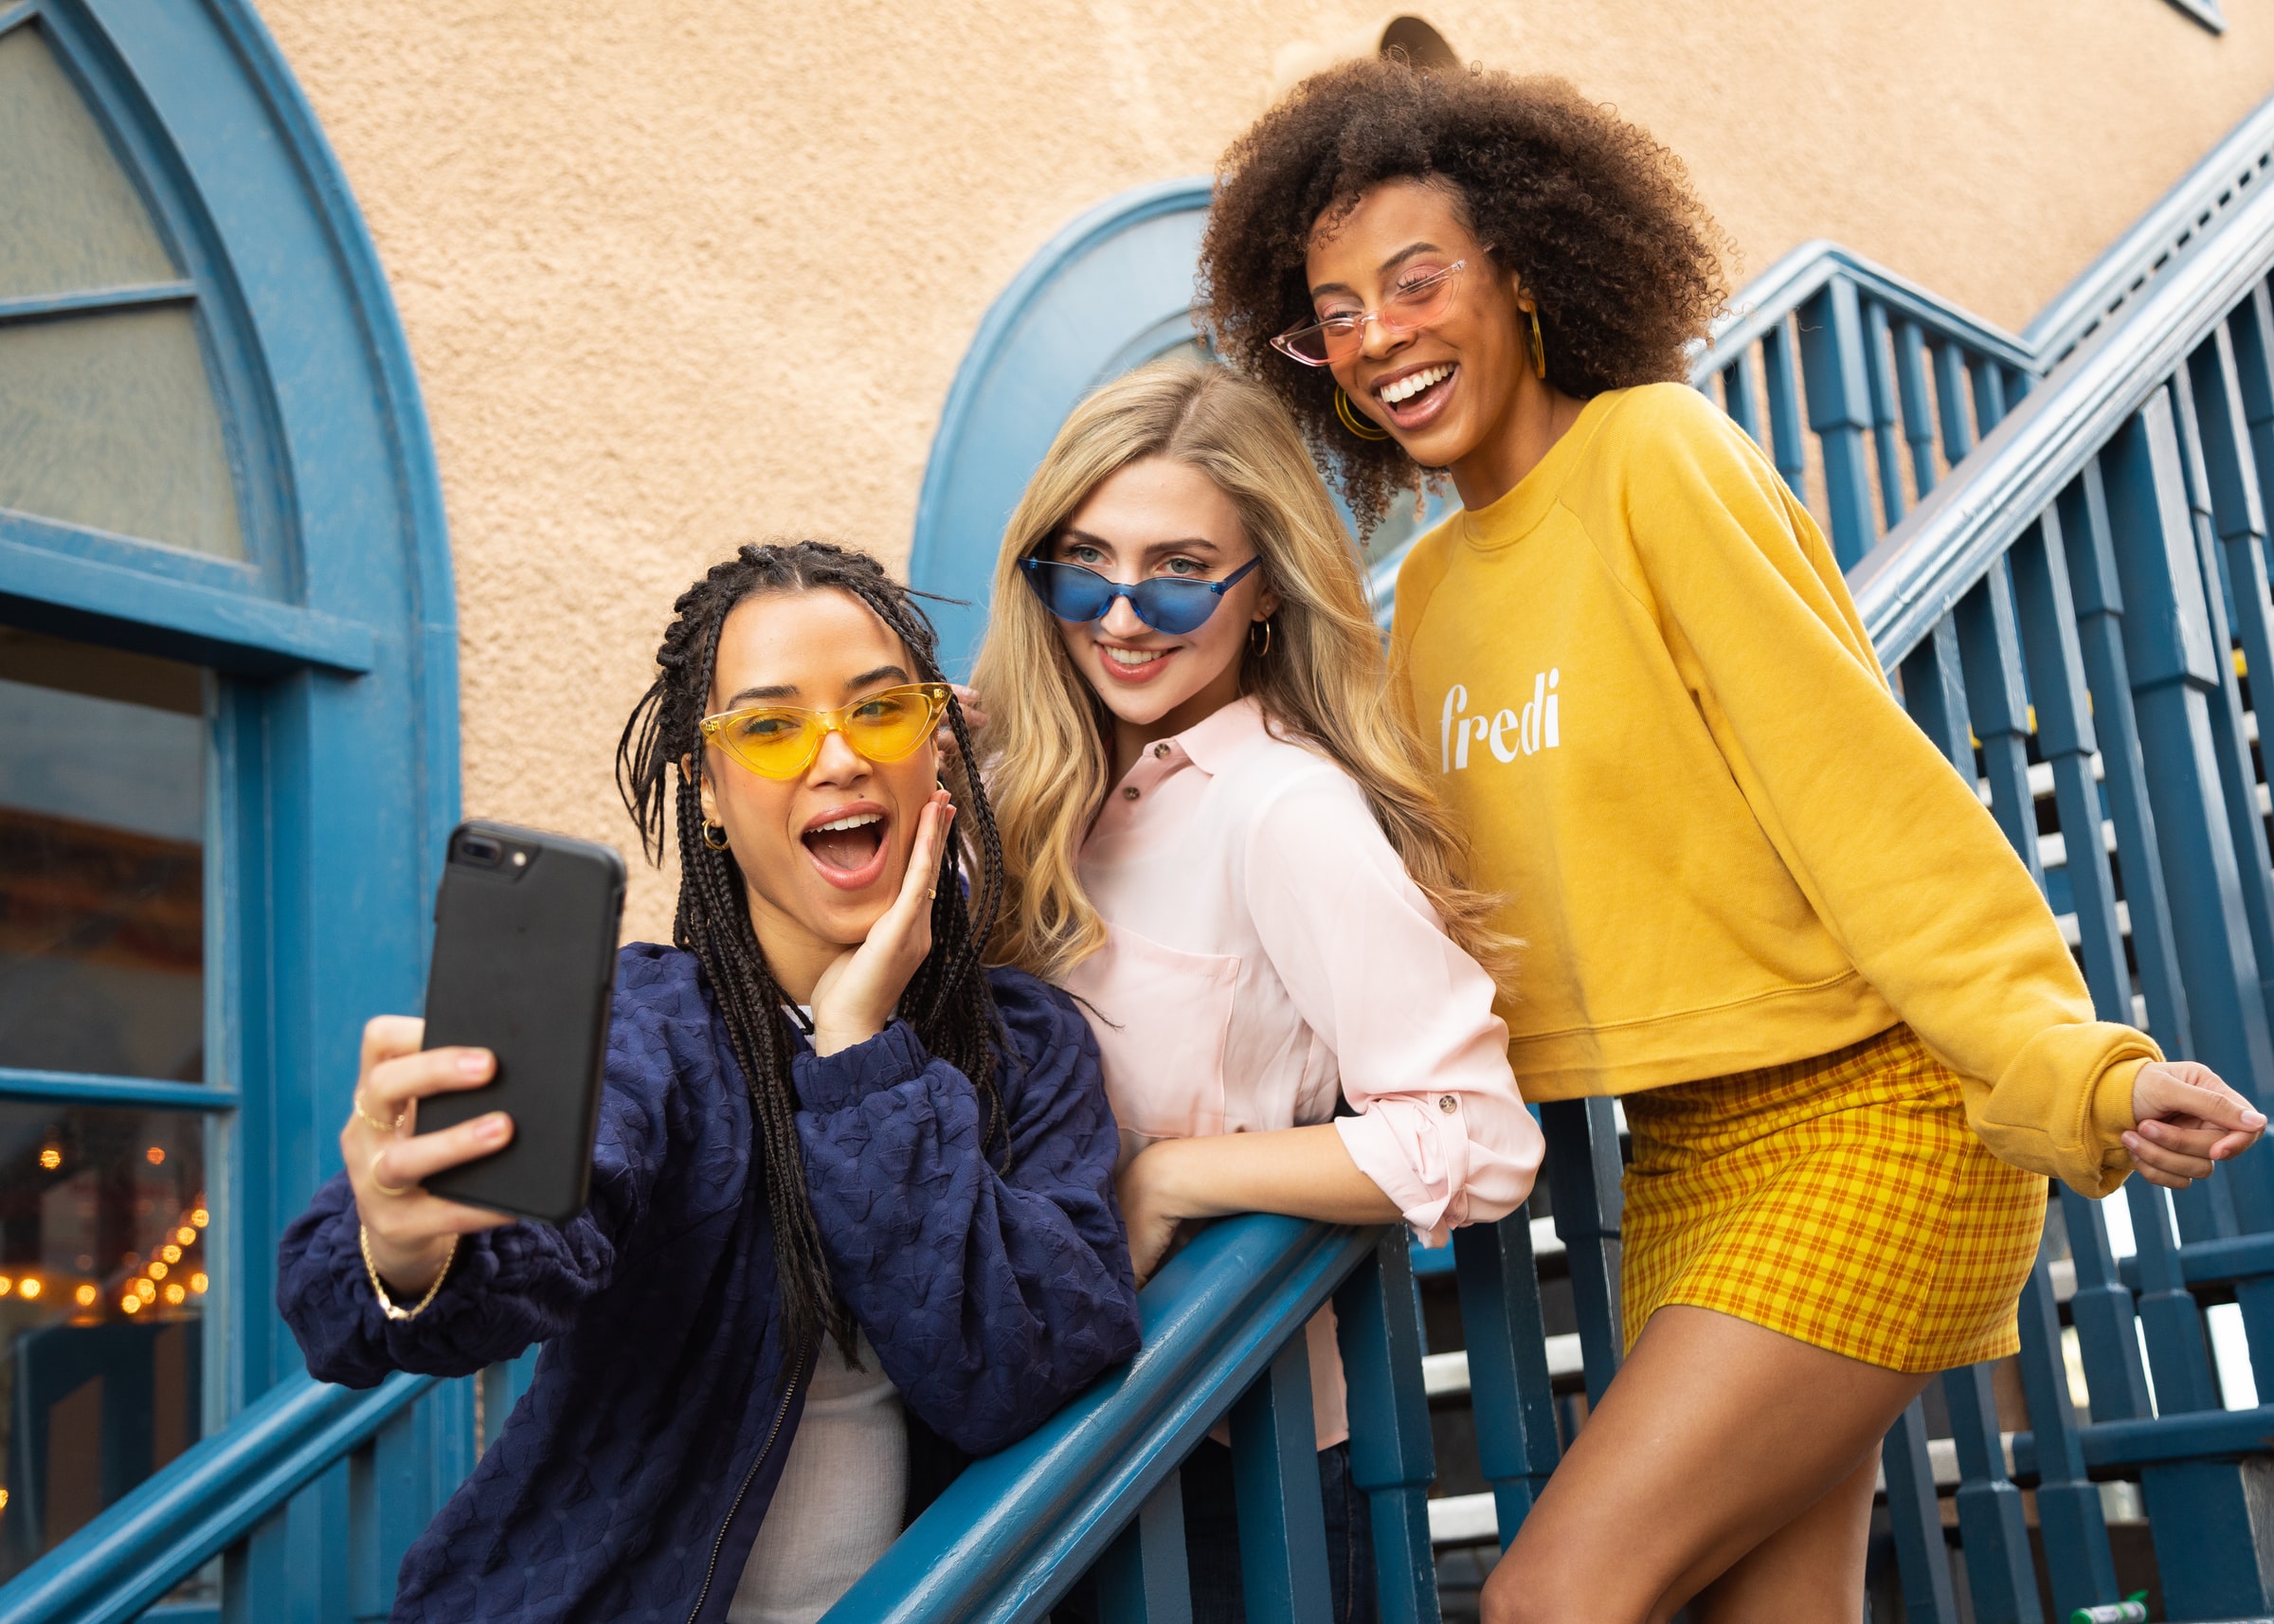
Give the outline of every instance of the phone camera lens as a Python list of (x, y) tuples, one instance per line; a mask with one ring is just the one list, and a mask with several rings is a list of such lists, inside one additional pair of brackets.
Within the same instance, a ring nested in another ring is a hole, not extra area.
[(470, 862), (485, 866), (496, 866), (503, 855), (503, 847), (496, 840), (482, 836), (465, 836), (460, 842), (459, 851), (461, 857)]

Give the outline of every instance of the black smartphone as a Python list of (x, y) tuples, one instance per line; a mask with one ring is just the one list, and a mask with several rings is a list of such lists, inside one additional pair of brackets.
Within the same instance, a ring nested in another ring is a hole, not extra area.
[(416, 1132), (430, 1133), (499, 1109), (513, 1117), (514, 1135), (505, 1149), (436, 1174), (424, 1182), (430, 1194), (557, 1225), (574, 1217), (586, 1204), (601, 1092), (625, 877), (623, 859), (606, 845), (500, 823), (473, 821), (453, 831), (436, 905), (436, 928), (425, 1007), (424, 1047), (478, 1046), (496, 1055), (496, 1075), (478, 1090), (431, 1095), (419, 1102)]

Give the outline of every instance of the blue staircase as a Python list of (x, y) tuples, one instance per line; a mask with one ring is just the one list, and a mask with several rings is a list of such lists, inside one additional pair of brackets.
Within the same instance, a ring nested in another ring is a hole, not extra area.
[[(2249, 678), (2274, 671), (2264, 487), (2274, 476), (2274, 102), (2243, 125), (2021, 335), (2008, 334), (1835, 245), (1808, 244), (1759, 279), (1698, 360), (1694, 378), (1756, 436), (1827, 523), (1876, 644), (1918, 722), (1971, 778), (2063, 917), (2103, 1013), (2145, 1024), (2172, 1054), (2203, 1058), (2264, 1104), (2274, 1097), (2274, 873)], [(1272, 1624), (1324, 1615), (1323, 1544), (1302, 1326), (1331, 1298), (1348, 1378), (1354, 1478), (1370, 1496), (1385, 1619), (1438, 1619), (1440, 1548), (1512, 1535), (1618, 1361), (1619, 1113), (1604, 1099), (1544, 1106), (1545, 1195), (1505, 1222), (1459, 1232), (1449, 1254), (1410, 1254), (1402, 1235), (1255, 1217), (1218, 1223), (1171, 1262), (1144, 1293), (1145, 1351), (1026, 1441), (970, 1469), (829, 1615), (832, 1621), (1036, 1620), (1087, 1570), (1113, 1624), (1186, 1618), (1177, 1464), (1220, 1420), (1231, 1426), (1251, 1620)], [(2144, 1503), (2162, 1617), (2206, 1619), (2274, 1615), (2274, 1407), (2238, 1402), (2252, 1388), (2274, 1397), (2274, 1153), (2264, 1151), (2175, 1200), (2136, 1179), (2106, 1204), (2062, 1193), (2022, 1306), (2017, 1385), (1988, 1365), (1949, 1373), (1887, 1437), (1885, 1518), (1904, 1616), (1916, 1624), (2034, 1619), (2120, 1599), (2129, 1550), (2108, 1520)], [(460, 1382), (400, 1376), (366, 1394), (288, 1380), (0, 1590), (0, 1621), (383, 1618), (401, 1553), (491, 1438), (528, 1378), (528, 1358)], [(1431, 1498), (1449, 1405), (1464, 1405), (1478, 1492)], [(157, 1604), (218, 1562), (220, 1602)], [(1417, 1306), (1427, 1292), (1449, 1343), (1433, 1354)]]

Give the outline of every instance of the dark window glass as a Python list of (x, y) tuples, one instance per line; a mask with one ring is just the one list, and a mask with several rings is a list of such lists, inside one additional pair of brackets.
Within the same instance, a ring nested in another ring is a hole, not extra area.
[(203, 1114), (6, 1100), (0, 1103), (0, 1462), (5, 1462), (5, 1500), (0, 1502), (0, 1580), (21, 1570), (201, 1436), (202, 1309), (208, 1284)]
[(198, 1081), (204, 1079), (204, 719), (201, 672), (185, 665), (0, 628), (0, 1066)]

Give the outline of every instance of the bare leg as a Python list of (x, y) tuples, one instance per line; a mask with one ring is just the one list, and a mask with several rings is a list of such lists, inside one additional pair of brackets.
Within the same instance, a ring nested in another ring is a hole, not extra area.
[(1861, 1551), (1870, 1505), (1870, 1468), (1880, 1438), (1927, 1380), (1856, 1362), (1719, 1312), (1677, 1305), (1656, 1312), (1487, 1584), (1482, 1602), (1487, 1624), (1651, 1624), (1724, 1578), (1732, 1588), (1708, 1599), (1706, 1617), (1720, 1622), (1773, 1615), (1782, 1624), (1853, 1624), (1861, 1606)]

